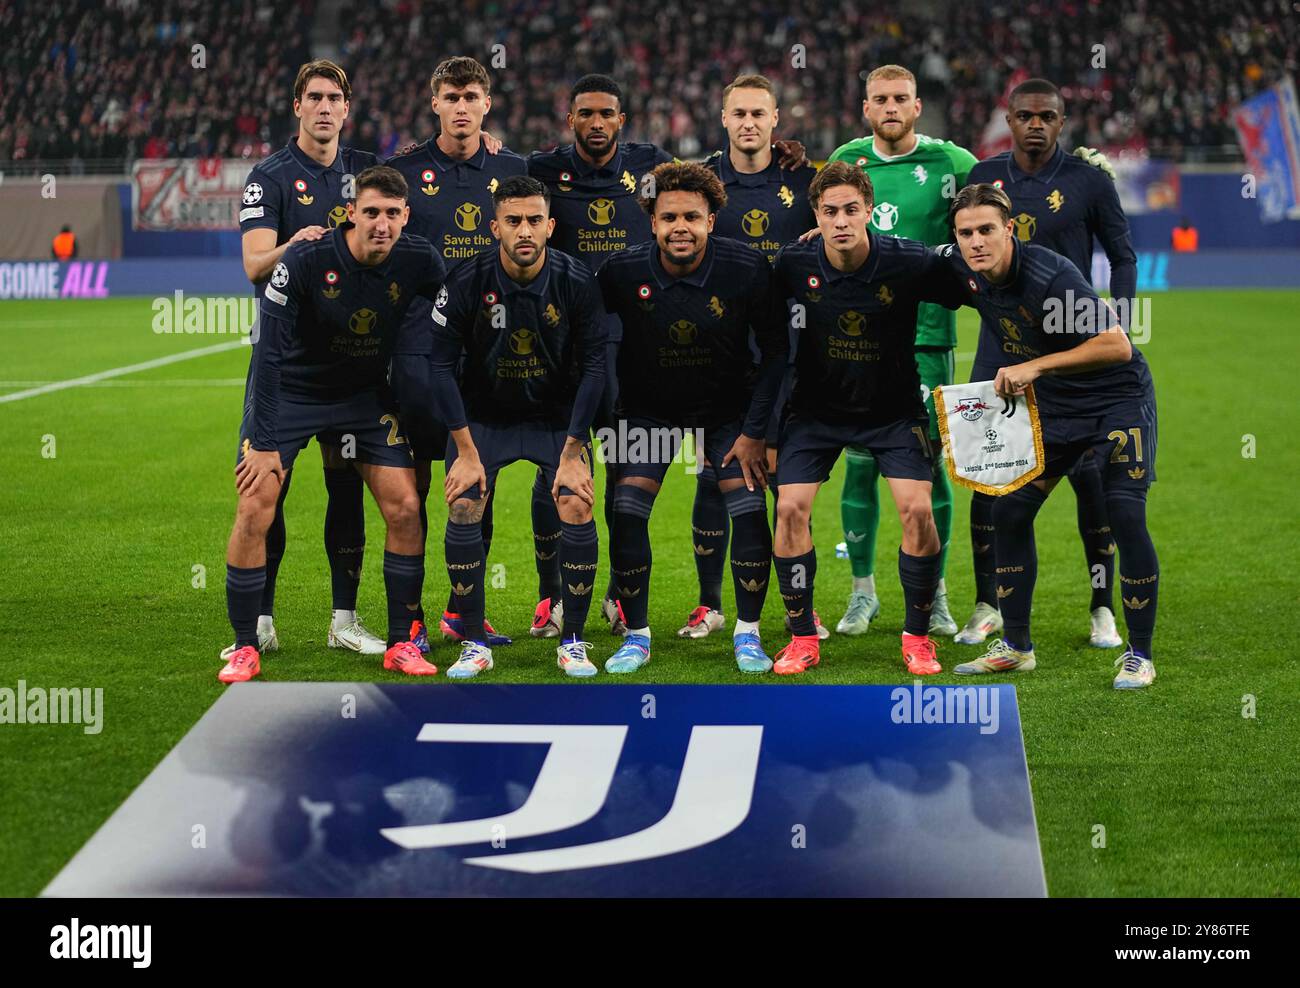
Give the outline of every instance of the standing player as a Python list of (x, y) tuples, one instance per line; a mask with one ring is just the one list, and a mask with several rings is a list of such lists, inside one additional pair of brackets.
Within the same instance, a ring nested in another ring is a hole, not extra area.
[[(543, 470), (563, 526), (558, 548), (562, 578), (563, 626), (557, 664), (571, 677), (595, 675), (582, 634), (594, 587), (598, 554), (589, 433), (603, 390), (606, 358), (599, 296), (595, 278), (581, 262), (546, 245), (553, 228), (546, 187), (535, 179), (518, 175), (500, 183), (494, 195), (495, 215), (490, 225), (500, 249), (481, 253), (459, 265), (434, 309), (433, 394), (439, 416), (450, 430), (445, 491), (450, 510), (445, 539), (446, 564), (465, 635), (459, 660), (446, 671), (450, 678), (472, 678), (494, 665), (483, 622), (485, 562), (481, 522), (485, 502), (500, 469), (522, 459)], [(455, 376), (464, 353), (459, 385)]]
[[(630, 246), (652, 240), (649, 218), (638, 203), (643, 176), (657, 165), (674, 160), (672, 155), (653, 144), (619, 141), (625, 123), (621, 88), (609, 76), (593, 74), (580, 78), (572, 88), (567, 123), (574, 141), (550, 151), (535, 151), (527, 157), (529, 173), (549, 188), (555, 222), (554, 246), (596, 269), (608, 258)], [(621, 330), (617, 320), (607, 319), (608, 370), (600, 420), (607, 423), (616, 398), (615, 353)], [(601, 609), (614, 634), (623, 634), (626, 629), (612, 579)], [(787, 168), (803, 159), (803, 147), (793, 142), (778, 142), (777, 150)], [(612, 497), (614, 484), (607, 465), (604, 508), (607, 525), (612, 531), (613, 517)], [(533, 628), (553, 623), (558, 615), (546, 616), (545, 599), (539, 604)]]
[[(949, 242), (948, 206), (957, 189), (961, 188), (976, 160), (969, 150), (914, 132), (922, 108), (913, 74), (899, 65), (887, 65), (874, 69), (867, 78), (863, 111), (873, 135), (851, 141), (837, 149), (828, 159), (860, 166), (869, 176), (877, 197), (870, 221), (874, 232), (911, 238), (932, 246)], [(929, 634), (954, 634), (958, 629), (949, 612), (944, 576), (951, 531), (953, 492), (942, 461), (942, 451), (931, 390), (954, 381), (955, 315), (939, 306), (922, 303), (917, 312), (916, 361), (929, 422), (929, 438), (937, 452), (932, 475), (932, 509), (941, 547), (938, 588), (929, 619)], [(853, 581), (848, 607), (836, 630), (845, 635), (865, 634), (880, 608), (874, 581), (875, 549), (880, 510), (878, 491), (879, 464), (860, 448), (850, 448), (845, 454), (845, 477), (841, 509)]]
[[(598, 274), (606, 309), (620, 319), (618, 435), (630, 437), (629, 449), (620, 449), (611, 539), (613, 580), (628, 626), (623, 644), (606, 663), (608, 673), (631, 673), (649, 661), (651, 637), (647, 612), (652, 558), (648, 526), (652, 507), (685, 429), (697, 430), (697, 455), (706, 454), (732, 521), (731, 562), (738, 616), (733, 637), (734, 657), (741, 672), (767, 672), (772, 664), (762, 648), (758, 625), (770, 577), (771, 539), (761, 487), (766, 487), (764, 435), (786, 362), (787, 345), (780, 298), (772, 293), (771, 267), (763, 255), (735, 241), (710, 235), (727, 196), (718, 176), (700, 164), (675, 162), (658, 165), (651, 174), (654, 195), (641, 201), (651, 220), (654, 241), (624, 250), (605, 263)], [(763, 355), (756, 382), (752, 381), (751, 333)], [(638, 456), (638, 442), (659, 455)]]
[(819, 641), (812, 618), (816, 559), (809, 524), (814, 497), (843, 450), (852, 447), (868, 450), (887, 480), (899, 512), (902, 534), (898, 565), (906, 610), (901, 652), (909, 672), (921, 676), (941, 672), (928, 631), (941, 560), (941, 546), (931, 510), (931, 480), (934, 459), (914, 350), (918, 305), (924, 300), (956, 307), (965, 297), (941, 258), (916, 240), (873, 234), (867, 228), (875, 204), (870, 179), (856, 163), (833, 162), (822, 168), (808, 190), (822, 238), (783, 247), (775, 266), (779, 297), (795, 299), (794, 324), (798, 329), (795, 384), (781, 438), (775, 560), (781, 591), (792, 626), (792, 642), (777, 656), (774, 672), (798, 674), (819, 663)]
[[(507, 178), (527, 173), (524, 158), (503, 147), (491, 155), (485, 145), (482, 124), (491, 107), (490, 79), (485, 68), (473, 58), (461, 56), (439, 62), (430, 79), (432, 109), (441, 124), (439, 136), (393, 157), (388, 163), (402, 174), (412, 189), (411, 219), (407, 232), (431, 240), (451, 271), (464, 260), (496, 244), (486, 227), (493, 211), (492, 194)], [(420, 298), (411, 306), (394, 355), (392, 381), (416, 464), (416, 479), (421, 501), (421, 522), (428, 539), (427, 498), (431, 481), (431, 461), (445, 457), (448, 430), (433, 414), (429, 361), (433, 339), (432, 302)], [(452, 594), (439, 624), (444, 637), (459, 641), (464, 637)], [(413, 638), (427, 653), (428, 645), (423, 612), (415, 616), (421, 625)], [(486, 554), (491, 539), (491, 497), (482, 521)], [(511, 644), (484, 622), (491, 646)]]
[(274, 265), (260, 307), (260, 338), (254, 349), (236, 473), (240, 500), (227, 554), (227, 603), (236, 646), (218, 677), (224, 683), (247, 681), (261, 673), (256, 620), (266, 577), (266, 537), (282, 487), (295, 457), (314, 435), (337, 444), (356, 443), (358, 465), (379, 506), (387, 526), (383, 571), (388, 599), (388, 635), (383, 667), (413, 675), (431, 675), (437, 671), (408, 639), (410, 615), (419, 604), (423, 579), (423, 551), (411, 454), (387, 390), (386, 378), (392, 347), (407, 307), (415, 295), (434, 296), (445, 279), (445, 264), (426, 240), (400, 235), (408, 215), (406, 183), (397, 172), (379, 165), (355, 177), (356, 202), (348, 204), (345, 224), (321, 238), (292, 244)]
[(1132, 347), (1119, 319), (1097, 297), (1080, 271), (1067, 258), (1045, 247), (1018, 241), (1010, 198), (993, 184), (964, 187), (953, 203), (954, 228), (960, 253), (946, 248), (951, 265), (970, 287), (969, 303), (981, 313), (981, 342), (992, 357), (996, 389), (1005, 396), (1022, 394), (1033, 383), (1041, 420), (1046, 466), (1041, 476), (1013, 493), (994, 499), (996, 574), (1005, 632), (976, 660), (955, 667), (958, 674), (978, 674), (1033, 669), (1036, 662), (1029, 626), (1037, 563), (1033, 528), (1035, 516), (1056, 484), (1081, 456), (1094, 455), (1102, 469), (1107, 512), (1118, 547), (1121, 585), (1130, 645), (1118, 659), (1114, 688), (1141, 688), (1154, 680), (1152, 642), (1157, 608), (1159, 565), (1146, 522), (1146, 496), (1156, 471), (1156, 407), (1152, 378), (1143, 355)]
[[(1090, 276), (1094, 237), (1100, 242), (1110, 262), (1112, 297), (1132, 300), (1136, 293), (1136, 259), (1127, 223), (1111, 176), (1093, 161), (1066, 154), (1057, 142), (1065, 120), (1063, 99), (1056, 86), (1044, 79), (1029, 79), (1011, 92), (1007, 117), (1015, 148), (978, 164), (970, 171), (969, 183), (994, 183), (1011, 199), (1015, 233), (1019, 243), (1036, 243), (1067, 257), (1086, 278)], [(1077, 497), (1077, 518), (1091, 586), (1090, 644), (1104, 649), (1121, 645), (1113, 610), (1114, 543), (1105, 507), (1101, 465), (1094, 456), (1084, 456), (1066, 474)], [(996, 594), (993, 541), (993, 497), (975, 492), (971, 502), (971, 530), (977, 601), (974, 614), (955, 640), (964, 644), (977, 644), (1003, 627)], [(999, 363), (992, 337), (981, 334), (971, 381), (992, 380)]]
[[(571, 90), (567, 123), (574, 141), (550, 151), (533, 151), (527, 159), (529, 175), (542, 181), (549, 189), (555, 226), (554, 247), (583, 261), (593, 272), (617, 252), (651, 239), (649, 219), (638, 205), (642, 177), (660, 163), (673, 160), (673, 156), (653, 144), (619, 141), (626, 117), (621, 108), (623, 91), (609, 76), (592, 74), (581, 77)], [(608, 423), (615, 397), (616, 380), (613, 365), (620, 329), (616, 320), (606, 318), (607, 372), (599, 421)], [(616, 635), (627, 630), (614, 594), (612, 577), (601, 611)], [(607, 529), (612, 531), (612, 479), (607, 467), (604, 507)], [(533, 627), (558, 623), (562, 614), (545, 615), (545, 598), (538, 605)], [(542, 495), (536, 484), (534, 500)]]
[[(726, 193), (726, 203), (716, 215), (714, 234), (736, 240), (764, 254), (771, 263), (780, 248), (811, 227), (814, 222), (806, 192), (816, 170), (808, 161), (796, 167), (781, 167), (772, 138), (780, 116), (772, 81), (761, 75), (741, 75), (723, 90), (722, 123), (728, 134), (728, 149), (712, 153), (703, 163), (720, 178)], [(700, 589), (699, 602), (678, 636), (700, 638), (725, 626), (721, 596), (723, 572), (729, 537), (728, 511), (711, 466), (698, 474), (692, 517), (692, 541)], [(788, 380), (773, 406), (766, 437), (768, 472), (774, 473), (780, 409), (788, 392)]]
[[(302, 65), (294, 83), (293, 112), (300, 122), (297, 135), (287, 145), (253, 168), (244, 189), (240, 214), (244, 270), (262, 297), (268, 277), (291, 243), (318, 241), (346, 219), (346, 205), (353, 195), (349, 186), (354, 176), (375, 163), (373, 154), (339, 146), (339, 136), (350, 106), (351, 86), (342, 67), (323, 59)], [(336, 446), (319, 440), (327, 495), (324, 540), (331, 571), (333, 613), (327, 638), (329, 647), (346, 648), (366, 654), (383, 654), (385, 643), (366, 629), (355, 614), (365, 543), (362, 477)], [(273, 620), (276, 580), (286, 541), (283, 504), (293, 474), (286, 472), (266, 538), (264, 591), (257, 620), (259, 650), (273, 651), (279, 647)], [(222, 658), (230, 658), (236, 646), (222, 651)], [(251, 367), (246, 402), (251, 400)]]

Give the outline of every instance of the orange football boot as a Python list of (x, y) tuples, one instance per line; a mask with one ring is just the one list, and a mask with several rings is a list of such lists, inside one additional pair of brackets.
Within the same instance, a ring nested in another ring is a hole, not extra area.
[(815, 634), (808, 636), (793, 636), (789, 644), (778, 652), (775, 658), (772, 671), (778, 674), (785, 675), (802, 673), (819, 664), (819, 637)]
[(908, 671), (914, 675), (928, 675), (940, 673), (942, 668), (936, 657), (936, 645), (927, 635), (918, 636), (902, 633), (902, 653)]

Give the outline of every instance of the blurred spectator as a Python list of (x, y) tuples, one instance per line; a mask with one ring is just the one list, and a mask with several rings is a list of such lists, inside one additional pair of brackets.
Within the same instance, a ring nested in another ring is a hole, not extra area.
[[(887, 61), (914, 69), (926, 110), (920, 129), (975, 148), (1013, 71), (1046, 77), (1062, 86), (1069, 114), (1062, 142), (1112, 148), (1145, 148), (1157, 156), (1185, 157), (1237, 143), (1229, 115), (1233, 106), (1300, 67), (1300, 23), (1287, 0), (1133, 0), (1123, 6), (1098, 0), (939, 0), (923, 5), (860, 4), (859, 0), (657, 0), (464, 0), (450, 9), (443, 3), (389, 0), (343, 6), (338, 15), (338, 56), (355, 88), (343, 141), (381, 153), (433, 135), (427, 80), (436, 62), (452, 54), (474, 54), (492, 71), (494, 104), (486, 128), (524, 152), (568, 140), (564, 120), (570, 83), (588, 71), (612, 73), (626, 91), (627, 138), (654, 141), (683, 156), (697, 155), (724, 144), (719, 115), (722, 87), (741, 72), (762, 71), (780, 85), (781, 135), (799, 137), (816, 158), (864, 130), (861, 111), (864, 72)], [(314, 0), (230, 5), (191, 0), (5, 0), (0, 9), (6, 56), (0, 68), (0, 160), (80, 159), (191, 156), (202, 152), (261, 158), (294, 133), (290, 91), (296, 68), (312, 57)], [(194, 45), (203, 45), (204, 67), (194, 67)]]

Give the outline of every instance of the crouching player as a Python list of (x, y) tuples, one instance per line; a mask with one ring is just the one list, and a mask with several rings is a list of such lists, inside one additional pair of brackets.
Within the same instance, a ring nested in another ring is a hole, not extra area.
[[(782, 298), (773, 294), (771, 268), (764, 255), (739, 242), (710, 235), (727, 194), (715, 173), (698, 163), (661, 163), (651, 173), (653, 195), (641, 201), (651, 220), (653, 241), (627, 248), (607, 260), (598, 273), (606, 309), (619, 317), (623, 334), (617, 358), (619, 435), (630, 437), (627, 449), (617, 450), (617, 483), (613, 497), (612, 570), (628, 628), (622, 645), (606, 663), (608, 673), (630, 673), (642, 667), (650, 658), (648, 603), (652, 553), (648, 525), (654, 502), (686, 429), (704, 438), (695, 456), (706, 457), (732, 522), (731, 561), (738, 619), (733, 636), (734, 657), (741, 672), (766, 673), (772, 664), (762, 648), (758, 625), (770, 577), (771, 539), (765, 507), (765, 430), (788, 358)], [(752, 381), (751, 332), (763, 356), (756, 383)], [(636, 455), (638, 445), (656, 455)]]
[(944, 259), (919, 242), (868, 231), (874, 200), (872, 184), (862, 169), (845, 162), (831, 162), (811, 182), (809, 196), (821, 237), (783, 247), (775, 263), (779, 297), (793, 299), (792, 324), (798, 333), (794, 386), (780, 444), (774, 562), (793, 637), (775, 660), (777, 674), (798, 674), (819, 663), (819, 641), (812, 612), (816, 557), (809, 526), (813, 500), (844, 448), (869, 450), (887, 480), (903, 526), (898, 568), (906, 608), (901, 652), (910, 673), (921, 676), (942, 671), (928, 632), (933, 601), (940, 577), (941, 547), (931, 507), (933, 451), (915, 356), (917, 306), (924, 301), (955, 309), (965, 298), (960, 284)]
[(981, 313), (981, 342), (1000, 357), (994, 385), (1002, 396), (1021, 395), (1033, 383), (1043, 430), (1045, 469), (1040, 477), (1011, 494), (996, 498), (993, 509), (998, 597), (1004, 621), (1004, 635), (975, 661), (956, 666), (956, 673), (975, 674), (1034, 669), (1036, 662), (1030, 632), (1030, 615), (1037, 568), (1033, 520), (1054, 487), (1080, 458), (1093, 453), (1102, 469), (1106, 508), (1118, 550), (1121, 588), (1129, 639), (1113, 684), (1118, 689), (1147, 687), (1155, 678), (1152, 647), (1158, 592), (1158, 559), (1145, 521), (1146, 495), (1155, 476), (1156, 412), (1153, 382), (1144, 356), (1133, 348), (1117, 317), (1102, 303), (1078, 269), (1066, 258), (1042, 246), (1017, 243), (1008, 195), (993, 184), (976, 184), (963, 187), (951, 205), (959, 252), (945, 247), (947, 258), (970, 291), (969, 303)]
[(471, 678), (494, 667), (484, 624), (484, 550), (481, 523), (488, 494), (500, 469), (524, 459), (540, 467), (557, 506), (562, 528), (559, 546), (563, 612), (558, 664), (569, 676), (595, 676), (582, 636), (594, 586), (598, 552), (589, 433), (604, 388), (606, 359), (602, 309), (594, 275), (579, 260), (546, 246), (554, 227), (548, 189), (536, 179), (516, 175), (501, 182), (493, 195), (495, 213), (490, 229), (501, 245), (460, 263), (435, 307), (432, 369), (435, 409), (448, 427), (445, 492), (450, 509), (445, 538), (446, 566), (465, 636), (459, 660), (446, 671), (450, 678)]
[(388, 631), (383, 667), (416, 676), (437, 673), (410, 640), (410, 616), (419, 608), (423, 579), (422, 537), (412, 457), (386, 386), (387, 369), (398, 329), (414, 296), (436, 297), (445, 278), (445, 264), (426, 239), (400, 236), (409, 214), (407, 182), (394, 169), (376, 165), (355, 178), (356, 201), (347, 203), (348, 221), (322, 239), (291, 244), (273, 270), (263, 298), (236, 470), (239, 503), (227, 555), (227, 606), (237, 646), (217, 678), (226, 683), (246, 681), (260, 674), (257, 627), (259, 605), (266, 576), (266, 538), (286, 472), (313, 435), (327, 435), (347, 453), (354, 448), (362, 476), (376, 499), (387, 527), (383, 569), (388, 601)]

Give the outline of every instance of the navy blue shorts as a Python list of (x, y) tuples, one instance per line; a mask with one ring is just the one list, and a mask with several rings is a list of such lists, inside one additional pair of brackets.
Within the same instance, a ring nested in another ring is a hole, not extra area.
[[(338, 402), (311, 401), (282, 394), (279, 403), (276, 442), (283, 468), (289, 471), (298, 453), (305, 448), (314, 435), (321, 444), (341, 447), (344, 457), (382, 466), (413, 468), (411, 450), (391, 396), (367, 392)], [(242, 460), (245, 441), (252, 437), (252, 411), (251, 404), (245, 406), (236, 463)]]
[(397, 354), (392, 357), (390, 378), (407, 438), (411, 446), (413, 456), (416, 461), (440, 460), (444, 457), (448, 439), (448, 430), (433, 412), (430, 356), (426, 355)]
[(1092, 459), (1101, 471), (1104, 488), (1145, 491), (1156, 478), (1157, 414), (1154, 398), (1120, 403), (1095, 416), (1055, 416), (1039, 412), (1043, 429), (1045, 460), (1044, 478), (1060, 477), (1073, 469), (1092, 452)]
[[(485, 472), (489, 489), (495, 489), (496, 477), (500, 470), (513, 463), (521, 460), (535, 464), (543, 475), (548, 489), (553, 485), (563, 449), (568, 439), (567, 429), (555, 429), (543, 423), (492, 423), (470, 422), (468, 427)], [(445, 450), (445, 466), (449, 473), (459, 454), (454, 440), (449, 438)], [(482, 496), (476, 483), (459, 497), (477, 500)], [(585, 446), (585, 461), (590, 471), (592, 459), (591, 445), (589, 441)], [(575, 495), (574, 491), (566, 487), (560, 487), (560, 495)]]
[[(725, 468), (720, 465), (741, 433), (742, 422), (738, 419), (717, 427), (697, 431), (687, 427), (672, 425), (669, 421), (647, 417), (630, 416), (619, 420), (607, 430), (597, 430), (597, 436), (602, 442), (601, 458), (614, 470), (620, 480), (626, 477), (642, 477), (661, 484), (675, 462), (686, 473), (699, 474), (708, 468), (716, 482), (732, 479), (743, 479), (743, 472), (737, 460), (732, 460)], [(680, 450), (686, 433), (694, 433), (695, 447), (693, 454)]]
[(850, 424), (825, 422), (798, 411), (790, 412), (780, 439), (778, 467), (778, 485), (826, 482), (842, 450), (851, 447), (867, 450), (873, 455), (883, 476), (890, 478), (932, 481), (933, 449), (929, 435), (928, 418), (906, 419), (878, 426), (859, 426)]

